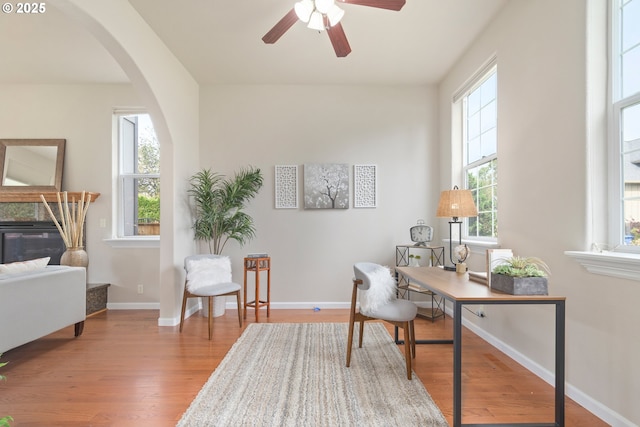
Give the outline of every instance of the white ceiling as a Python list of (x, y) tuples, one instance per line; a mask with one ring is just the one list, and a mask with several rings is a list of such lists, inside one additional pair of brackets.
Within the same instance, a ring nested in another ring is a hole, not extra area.
[[(345, 58), (336, 58), (327, 34), (314, 32), (298, 22), (274, 45), (265, 45), (260, 38), (291, 9), (296, 0), (128, 0), (200, 84), (417, 84), (438, 82), (479, 33), (508, 0), (409, 0), (400, 12), (347, 4), (341, 5), (346, 12), (342, 24), (352, 49), (351, 54)], [(107, 83), (128, 81), (127, 77), (105, 49), (83, 28), (47, 4), (47, 11), (40, 15), (0, 14), (0, 83)]]

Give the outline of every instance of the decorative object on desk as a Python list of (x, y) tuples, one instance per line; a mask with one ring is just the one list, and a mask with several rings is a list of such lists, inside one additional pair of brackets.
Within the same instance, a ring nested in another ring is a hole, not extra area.
[(470, 254), (470, 250), (466, 244), (461, 244), (463, 245), (459, 245), (454, 248), (454, 253), (458, 262), (458, 263), (462, 263), (466, 261), (466, 260)]
[(463, 244), (464, 245), (459, 245), (454, 248), (454, 253), (458, 263), (456, 263), (456, 272), (460, 274), (464, 274), (467, 270), (466, 264), (465, 262), (469, 255), (470, 255), (470, 251), (467, 245)]
[(409, 266), (414, 267), (420, 267), (419, 261), (421, 257), (420, 255), (409, 254)]
[(426, 246), (426, 243), (431, 242), (433, 234), (433, 227), (425, 225), (424, 220), (418, 219), (416, 225), (410, 228), (410, 232), (411, 240), (416, 243), (416, 246)]
[(491, 287), (491, 273), (494, 268), (499, 265), (503, 264), (509, 259), (513, 257), (513, 251), (510, 249), (486, 249), (486, 283), (490, 289)]
[(458, 221), (459, 218), (472, 217), (477, 216), (477, 209), (473, 199), (473, 196), (470, 190), (461, 190), (456, 186), (451, 190), (446, 190), (441, 192), (439, 203), (436, 214), (437, 217), (452, 217), (454, 221), (449, 221), (449, 256), (452, 266), (444, 266), (445, 270), (456, 271), (456, 263), (453, 259), (453, 250), (452, 246), (453, 234), (452, 230), (454, 225), (458, 227), (458, 244), (462, 245), (462, 222)]
[(503, 259), (501, 264), (493, 268), (491, 275), (491, 288), (500, 291), (513, 295), (548, 295), (547, 275), (551, 273), (546, 263), (539, 258), (535, 257), (519, 257), (515, 256), (507, 259)]
[(377, 205), (377, 165), (354, 165), (354, 208), (375, 208)]
[(191, 187), (188, 192), (193, 198), (195, 208), (193, 228), (195, 232), (195, 240), (207, 240), (209, 252), (217, 255), (221, 254), (228, 240), (233, 239), (242, 245), (255, 236), (255, 229), (252, 217), (243, 211), (248, 201), (256, 196), (263, 183), (263, 178), (259, 168), (249, 167), (240, 171), (231, 179), (226, 179), (221, 175), (213, 172), (209, 169), (205, 169), (197, 173), (190, 178)]
[(88, 256), (84, 248), (84, 224), (86, 216), (91, 200), (91, 195), (82, 190), (80, 200), (76, 201), (73, 196), (70, 205), (67, 192), (57, 192), (58, 211), (60, 215), (60, 220), (55, 216), (45, 198), (42, 194), (40, 196), (41, 200), (59, 232), (67, 250), (61, 256), (60, 263), (64, 265), (84, 267), (88, 267)]

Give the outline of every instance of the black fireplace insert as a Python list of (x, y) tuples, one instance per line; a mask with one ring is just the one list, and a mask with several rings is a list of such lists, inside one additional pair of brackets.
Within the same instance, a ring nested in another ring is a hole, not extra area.
[(53, 222), (0, 222), (0, 263), (8, 263), (18, 261), (22, 261), (45, 257), (50, 257), (49, 265), (59, 265), (61, 257), (66, 248), (58, 230)]

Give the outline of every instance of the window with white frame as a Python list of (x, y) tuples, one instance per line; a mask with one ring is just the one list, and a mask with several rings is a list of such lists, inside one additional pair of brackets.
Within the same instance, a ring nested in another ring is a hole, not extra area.
[(118, 195), (117, 210), (117, 237), (125, 238), (137, 236), (160, 235), (160, 153), (159, 144), (149, 114), (125, 113), (114, 114), (117, 121), (118, 163), (117, 191)]
[(610, 63), (611, 88), (609, 92), (611, 109), (610, 138), (611, 170), (610, 174), (611, 210), (611, 242), (617, 250), (640, 252), (640, 24), (640, 0), (611, 0), (612, 8)]
[(498, 226), (497, 205), (497, 68), (494, 64), (477, 77), (469, 86), (468, 90), (460, 97), (462, 104), (462, 169), (466, 188), (472, 192), (478, 211), (478, 217), (468, 218), (466, 225), (466, 237), (473, 238), (496, 239)]

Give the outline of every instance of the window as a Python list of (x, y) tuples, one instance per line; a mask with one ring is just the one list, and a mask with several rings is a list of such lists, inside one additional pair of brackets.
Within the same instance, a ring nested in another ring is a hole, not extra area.
[(136, 114), (116, 113), (118, 136), (118, 174), (117, 191), (118, 195), (117, 220), (117, 236), (121, 238), (136, 236), (160, 235), (160, 183), (159, 179), (160, 167), (160, 153), (159, 146), (149, 114)]
[(497, 238), (497, 92), (497, 70), (494, 64), (489, 70), (479, 76), (470, 86), (469, 90), (461, 96), (462, 108), (462, 128), (463, 153), (462, 168), (466, 188), (472, 191), (478, 211), (478, 217), (468, 219), (466, 226), (466, 237), (485, 238), (493, 239)]
[(612, 77), (610, 95), (611, 114), (610, 135), (611, 170), (610, 180), (612, 215), (610, 240), (617, 249), (625, 251), (640, 251), (640, 25), (640, 0), (612, 0), (613, 11), (612, 18), (610, 73)]

